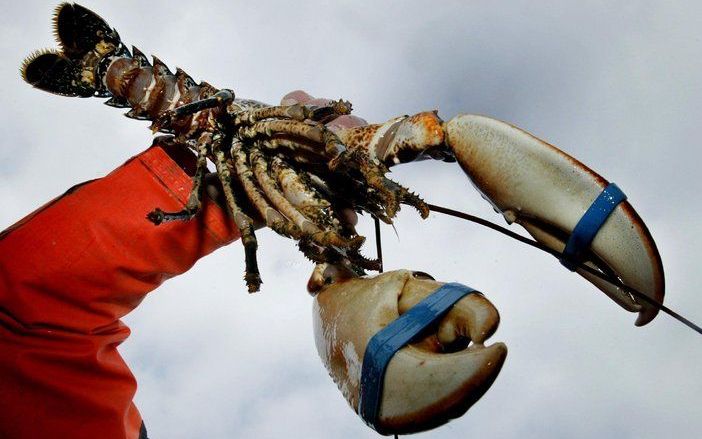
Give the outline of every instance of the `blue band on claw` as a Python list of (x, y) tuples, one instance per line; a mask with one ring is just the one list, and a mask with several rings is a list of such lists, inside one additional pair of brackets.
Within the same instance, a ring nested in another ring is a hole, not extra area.
[(599, 231), (607, 219), (618, 205), (627, 199), (626, 195), (620, 190), (616, 184), (610, 183), (594, 201), (579, 221), (573, 230), (567, 242), (561, 258), (561, 263), (571, 271), (575, 271), (576, 265), (579, 261), (582, 252), (588, 248)]
[(444, 316), (457, 301), (469, 294), (475, 292), (472, 288), (456, 283), (448, 283), (440, 287), (427, 297), (373, 336), (366, 347), (362, 368), (358, 411), (363, 420), (372, 428), (381, 433), (377, 424), (382, 396), (385, 372), (390, 361), (397, 351), (413, 340), (426, 328)]

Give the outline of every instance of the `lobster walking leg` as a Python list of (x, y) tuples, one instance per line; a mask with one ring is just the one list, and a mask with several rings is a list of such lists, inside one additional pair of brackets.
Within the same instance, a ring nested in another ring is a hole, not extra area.
[(257, 246), (257, 242), (254, 231), (254, 224), (252, 219), (244, 213), (237, 203), (232, 188), (232, 174), (223, 151), (222, 150), (223, 137), (219, 134), (215, 134), (213, 140), (211, 149), (215, 159), (215, 164), (218, 176), (220, 180), (230, 213), (240, 233), (245, 252), (245, 274), (244, 278), (249, 292), (255, 292), (259, 290), (261, 281), (256, 258)]
[(235, 124), (248, 125), (266, 119), (290, 119), (302, 122), (306, 119), (310, 119), (311, 113), (307, 108), (300, 105), (292, 105), (290, 106), (274, 106), (254, 109), (247, 111), (243, 111), (237, 114), (234, 120)]
[(222, 108), (229, 104), (234, 98), (234, 92), (227, 89), (223, 89), (218, 91), (212, 96), (186, 104), (164, 112), (153, 121), (151, 128), (154, 132), (171, 126), (176, 119), (192, 115), (200, 111), (217, 107)]
[(212, 141), (212, 134), (208, 132), (204, 132), (199, 138), (196, 145), (197, 154), (197, 164), (196, 173), (193, 179), (193, 186), (187, 203), (184, 209), (178, 212), (165, 212), (158, 208), (148, 214), (147, 218), (157, 225), (163, 222), (178, 220), (190, 220), (198, 213), (201, 207), (202, 199), (204, 188), (203, 182), (207, 169), (207, 159), (208, 147)]
[(333, 119), (339, 116), (350, 114), (351, 110), (351, 104), (346, 101), (340, 100), (331, 102), (327, 105), (318, 107), (311, 107), (299, 105), (288, 105), (274, 106), (254, 109), (249, 111), (244, 111), (237, 115), (234, 123), (239, 124), (247, 123), (250, 124), (267, 119), (291, 119), (299, 121), (310, 120), (322, 123), (328, 120)]
[(251, 126), (240, 129), (240, 135), (245, 138), (254, 138), (258, 136), (264, 136), (269, 137), (275, 134), (287, 135), (306, 139), (317, 144), (322, 144), (329, 158), (334, 158), (345, 149), (336, 137), (327, 128), (322, 125), (312, 125), (296, 120), (272, 120), (256, 122)]
[(276, 186), (276, 184), (268, 173), (268, 166), (260, 151), (255, 147), (251, 149), (250, 157), (253, 167), (253, 172), (260, 186), (275, 208), (293, 221), (305, 236), (309, 236), (313, 241), (320, 245), (325, 246), (333, 245), (344, 248), (358, 248), (364, 241), (363, 237), (357, 236), (349, 240), (339, 235), (336, 231), (321, 224), (316, 224), (295, 208), (285, 197)]
[(330, 170), (343, 169), (347, 172), (355, 169), (360, 172), (368, 186), (380, 194), (384, 203), (387, 214), (380, 218), (391, 218), (395, 216), (401, 202), (409, 204), (416, 208), (425, 219), (428, 215), (428, 209), (422, 200), (412, 194), (405, 188), (383, 176), (387, 170), (383, 164), (373, 163), (365, 150), (359, 149), (351, 150), (347, 149), (335, 134), (325, 127), (320, 125), (311, 125), (295, 120), (275, 120), (257, 122), (240, 130), (241, 137), (252, 138), (260, 135), (269, 137), (275, 134), (289, 135), (303, 138), (317, 144), (322, 144), (329, 160), (328, 166)]
[(224, 106), (234, 99), (234, 91), (223, 89), (216, 92), (213, 96), (172, 109), (172, 115), (175, 117), (180, 117), (193, 114), (199, 111), (211, 108)]
[(255, 141), (254, 144), (261, 149), (272, 152), (275, 151), (293, 152), (295, 153), (291, 158), (294, 162), (301, 163), (312, 164), (316, 163), (320, 156), (320, 151), (317, 146), (306, 142), (284, 138), (269, 138)]
[(388, 170), (382, 165), (373, 164), (370, 160), (364, 159), (360, 168), (368, 184), (382, 195), (383, 199), (386, 204), (385, 209), (389, 218), (393, 218), (396, 214), (400, 207), (400, 203), (404, 203), (412, 206), (418, 211), (424, 220), (429, 216), (429, 208), (423, 200), (403, 186), (383, 175)]
[(263, 192), (255, 183), (253, 179), (253, 172), (247, 160), (247, 155), (242, 146), (242, 142), (236, 138), (232, 140), (230, 154), (234, 163), (236, 174), (248, 198), (265, 221), (266, 225), (281, 235), (298, 239), (302, 236), (303, 231), (279, 212), (276, 207), (271, 205), (267, 200)]

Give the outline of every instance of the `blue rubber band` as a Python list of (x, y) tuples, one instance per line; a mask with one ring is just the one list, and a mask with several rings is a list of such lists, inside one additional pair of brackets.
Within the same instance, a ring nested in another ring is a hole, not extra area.
[(422, 331), (445, 315), (458, 300), (475, 291), (471, 288), (458, 283), (448, 283), (440, 287), (427, 297), (373, 336), (366, 347), (362, 368), (358, 412), (365, 423), (378, 432), (384, 434), (378, 429), (377, 422), (383, 390), (384, 377), (388, 364), (397, 351), (417, 337)]
[(627, 199), (626, 195), (620, 190), (616, 184), (610, 183), (594, 201), (579, 221), (573, 230), (567, 242), (561, 258), (561, 263), (571, 271), (575, 271), (580, 260), (582, 252), (589, 248), (593, 240), (607, 219), (619, 204)]

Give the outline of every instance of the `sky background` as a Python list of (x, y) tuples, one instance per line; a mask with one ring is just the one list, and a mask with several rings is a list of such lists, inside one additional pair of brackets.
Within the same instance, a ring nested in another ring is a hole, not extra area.
[[(119, 31), (124, 41), (217, 86), (233, 88), (239, 96), (275, 103), (288, 91), (301, 88), (319, 96), (350, 99), (356, 113), (370, 121), (383, 121), (398, 115), (437, 109), (446, 120), (461, 112), (479, 113), (508, 121), (564, 149), (612, 181), (616, 181), (650, 228), (663, 258), (667, 283), (666, 304), (702, 324), (700, 194), (700, 125), (702, 115), (702, 7), (699, 2), (466, 1), (442, 2), (333, 2), (202, 1), (179, 4), (160, 0), (108, 2), (83, 1)], [(487, 437), (498, 438), (626, 438), (697, 437), (702, 426), (702, 338), (663, 314), (646, 327), (635, 328), (634, 319), (582, 278), (563, 269), (554, 258), (469, 223), (434, 215), (425, 221), (406, 207), (396, 219), (397, 236), (385, 226), (383, 240), (386, 269), (407, 268), (426, 271), (443, 281), (460, 281), (483, 291), (501, 312), (501, 327), (491, 340), (507, 342), (510, 354), (496, 383), (465, 416), (433, 431), (415, 436), (423, 438)], [(319, 360), (312, 338), (311, 304), (304, 287), (312, 267), (290, 241), (261, 230), (259, 260), (264, 283), (261, 294), (247, 295), (241, 277), (245, 265), (238, 242), (203, 259), (189, 272), (157, 289), (125, 320), (134, 332), (120, 349), (140, 383), (136, 401), (152, 438), (188, 438), (377, 437), (349, 408)], [(6, 4), (0, 17), (3, 145), (0, 149), (0, 228), (6, 227), (77, 182), (102, 176), (152, 143), (146, 123), (131, 120), (96, 100), (67, 99), (36, 91), (22, 82), (17, 70), (23, 58), (35, 49), (54, 46), (49, 20), (57, 2), (28, 0)], [(393, 169), (395, 178), (419, 192), (427, 201), (468, 211), (501, 223), (501, 219), (471, 186), (457, 166), (426, 162)], [(361, 218), (361, 232), (372, 234), (372, 220)]]

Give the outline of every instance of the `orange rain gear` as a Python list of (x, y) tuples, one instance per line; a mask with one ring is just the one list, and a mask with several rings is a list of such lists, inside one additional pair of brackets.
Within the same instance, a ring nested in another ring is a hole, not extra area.
[(189, 222), (169, 222), (156, 227), (144, 217), (157, 206), (168, 211), (181, 211), (189, 195), (194, 162), (192, 155), (156, 145), (104, 177), (77, 186), (40, 208), (0, 234), (0, 438), (78, 438), (137, 439), (143, 427), (141, 417), (132, 400), (136, 390), (136, 381), (116, 349), (128, 336), (131, 330), (119, 320), (138, 305), (147, 294), (169, 278), (187, 271), (198, 259), (237, 238), (238, 232), (218, 205), (206, 199), (201, 213)]

